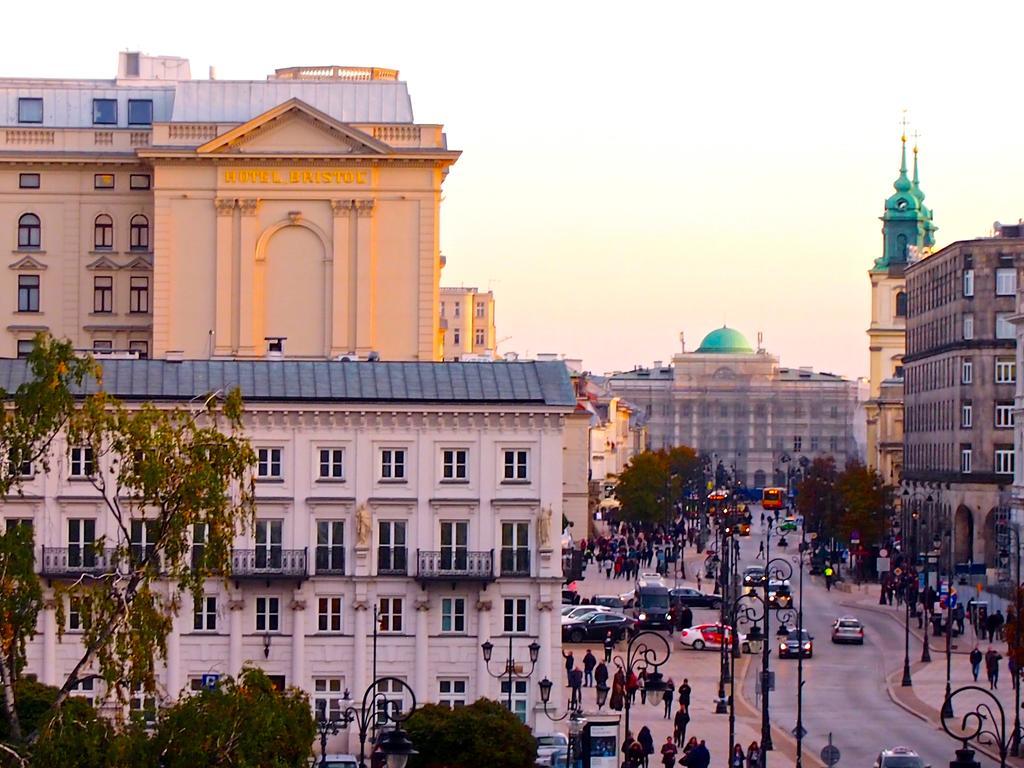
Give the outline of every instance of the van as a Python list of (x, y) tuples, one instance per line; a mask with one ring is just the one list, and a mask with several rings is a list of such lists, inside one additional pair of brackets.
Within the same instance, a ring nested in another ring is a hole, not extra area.
[(673, 613), (671, 609), (671, 599), (669, 589), (660, 579), (656, 580), (641, 579), (637, 582), (634, 601), (633, 614), (638, 629), (645, 629), (661, 627), (671, 629), (673, 625)]

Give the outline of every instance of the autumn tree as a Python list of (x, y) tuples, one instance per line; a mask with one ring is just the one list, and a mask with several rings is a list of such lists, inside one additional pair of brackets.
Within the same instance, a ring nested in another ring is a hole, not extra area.
[(678, 446), (670, 449), (643, 452), (634, 456), (620, 475), (615, 490), (615, 495), (621, 505), (621, 518), (628, 520), (651, 522), (660, 522), (670, 520), (676, 504), (689, 492), (699, 487), (701, 475), (701, 463), (695, 452), (687, 446)]
[(873, 543), (880, 540), (884, 533), (888, 524), (887, 507), (889, 506), (892, 489), (886, 485), (877, 471), (855, 460), (850, 462), (836, 480), (836, 488), (840, 497), (841, 510), (835, 535), (842, 540), (849, 541), (852, 533), (857, 532), (864, 543)]
[(804, 472), (804, 476), (797, 486), (796, 506), (799, 513), (804, 517), (806, 529), (815, 531), (820, 535), (835, 535), (841, 506), (841, 501), (837, 487), (838, 472), (833, 457), (826, 456), (814, 459)]
[(453, 709), (437, 705), (426, 705), (415, 710), (405, 727), (418, 753), (410, 759), (411, 768), (476, 768), (483, 765), (493, 768), (522, 768), (533, 765), (536, 754), (536, 742), (529, 729), (501, 703), (487, 699), (479, 699), (470, 705)]

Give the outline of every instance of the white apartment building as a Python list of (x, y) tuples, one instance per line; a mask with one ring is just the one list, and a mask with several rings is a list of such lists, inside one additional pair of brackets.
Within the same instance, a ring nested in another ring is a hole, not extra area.
[[(515, 657), (529, 669), (527, 645), (536, 640), (542, 648), (533, 678), (513, 684), (513, 709), (532, 726), (539, 703), (538, 681), (557, 678), (562, 659), (560, 624), (552, 615), (559, 605), (562, 570), (558, 527), (563, 507), (565, 431), (577, 401), (563, 362), (460, 363), (291, 361), (206, 361), (104, 360), (103, 384), (125, 402), (185, 403), (208, 392), (240, 386), (247, 408), (245, 424), (257, 454), (257, 519), (254, 532), (237, 540), (230, 577), (211, 581), (201, 606), (185, 595), (158, 674), (162, 698), (199, 687), (203, 674), (235, 674), (247, 663), (262, 667), (277, 683), (306, 689), (318, 709), (337, 711), (345, 688), (357, 699), (376, 675), (401, 677), (414, 689), (419, 703), (468, 703), (482, 696), (504, 700), (508, 689), (488, 674), (479, 646), (494, 641), (494, 668), (502, 668), (510, 635)], [(0, 518), (7, 527), (23, 520), (35, 530), (38, 566), (47, 596), (37, 635), (28, 647), (28, 671), (47, 684), (60, 684), (80, 655), (75, 612), (67, 612), (67, 634), (58, 640), (53, 586), (106, 564), (88, 543), (118, 534), (88, 475), (105, 470), (80, 449), (58, 442), (50, 472), (27, 477), (23, 492), (0, 505)], [(0, 360), (0, 386), (13, 390), (28, 372), (24, 360)], [(344, 752), (346, 734), (333, 738), (329, 748)], [(132, 532), (144, 546), (144, 525)]]

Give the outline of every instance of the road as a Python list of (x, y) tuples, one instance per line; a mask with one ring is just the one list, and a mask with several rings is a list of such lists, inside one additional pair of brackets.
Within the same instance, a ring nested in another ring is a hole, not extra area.
[[(817, 756), (832, 732), (833, 743), (841, 752), (840, 766), (872, 766), (881, 748), (902, 745), (916, 749), (927, 764), (938, 768), (953, 759), (956, 743), (942, 731), (904, 711), (890, 700), (886, 691), (885, 675), (903, 667), (904, 632), (891, 618), (872, 612), (840, 607), (845, 592), (827, 592), (820, 580), (813, 583), (805, 572), (803, 594), (804, 626), (814, 638), (814, 656), (804, 661), (804, 682), (803, 720), (807, 733), (804, 742), (805, 753)], [(779, 660), (773, 652), (770, 664), (776, 672), (776, 688), (770, 700), (772, 722), (791, 731), (797, 720), (797, 660)], [(830, 638), (831, 623), (839, 615), (855, 615), (865, 624), (865, 645), (832, 645)], [(741, 567), (765, 562), (756, 558), (758, 543), (763, 537), (759, 508), (754, 508), (753, 536), (741, 539)], [(770, 555), (786, 557), (794, 567), (792, 589), (796, 606), (800, 598), (796, 565), (798, 536), (790, 535), (787, 550), (776, 549), (777, 536), (772, 535)], [(744, 683), (744, 696), (754, 703), (757, 667), (753, 666)], [(979, 753), (976, 757), (985, 767), (996, 764)], [(771, 633), (778, 627), (773, 621)]]

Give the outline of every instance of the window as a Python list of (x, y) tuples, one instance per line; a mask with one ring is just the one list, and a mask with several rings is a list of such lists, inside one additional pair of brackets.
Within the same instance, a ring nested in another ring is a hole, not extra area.
[(40, 276), (36, 275), (19, 275), (18, 280), (18, 312), (40, 312)]
[(895, 313), (897, 317), (907, 317), (907, 293), (901, 291), (896, 294), (896, 308)]
[(344, 479), (344, 449), (338, 448), (322, 448), (318, 450), (319, 461), (318, 466), (318, 478), (321, 480), (334, 480), (339, 481)]
[(96, 276), (94, 279), (94, 302), (93, 313), (111, 313), (113, 308), (113, 277), (109, 276)]
[(318, 597), (318, 632), (342, 632), (342, 598), (337, 596), (332, 597)]
[(529, 575), (530, 570), (529, 555), (529, 523), (524, 521), (501, 522), (501, 575)]
[(442, 449), (442, 480), (450, 482), (467, 481), (467, 461), (468, 451), (465, 449)]
[(830, 453), (836, 453), (838, 449), (838, 437), (832, 435), (829, 439), (829, 449)]
[(12, 448), (8, 454), (8, 473), (9, 477), (13, 477), (28, 478), (33, 476), (34, 472), (33, 464), (31, 459), (20, 460), (20, 451)]
[(148, 293), (149, 281), (149, 277), (130, 277), (130, 305), (129, 309), (131, 313), (149, 313), (149, 308)]
[(17, 341), (17, 359), (25, 359), (29, 357), (34, 348), (34, 341), (22, 339)]
[(503, 631), (507, 634), (520, 634), (527, 632), (527, 610), (528, 598), (505, 598), (503, 601)]
[(963, 446), (962, 444), (960, 453), (961, 457), (960, 462), (960, 469), (961, 473), (967, 474), (972, 472), (972, 449), (969, 445)]
[(837, 418), (839, 415), (839, 410), (837, 405), (831, 405), (829, 412), (831, 418)]
[(482, 319), (486, 317), (486, 307), (485, 302), (477, 301), (475, 304), (475, 318)]
[(337, 720), (341, 719), (343, 695), (345, 688), (342, 678), (332, 677), (334, 678), (314, 678), (314, 709), (315, 717), (319, 720)]
[(216, 596), (202, 596), (194, 605), (194, 631), (214, 632), (217, 628), (216, 624), (217, 618), (217, 600)]
[(815, 436), (811, 436), (810, 441), (810, 452), (819, 452), (819, 437)]
[(485, 344), (485, 333), (484, 329), (476, 329), (474, 335), (474, 342), (476, 346), (481, 346)]
[[(973, 380), (973, 363), (971, 359), (962, 359), (961, 380), (961, 384), (971, 384)], [(998, 362), (997, 364), (997, 372), (998, 370)]]
[(392, 719), (405, 710), (404, 688), (398, 679), (383, 678), (377, 683), (377, 692), (379, 696), (376, 702), (377, 713), (376, 724), (378, 728), (384, 727), (387, 722), (386, 711)]
[(1016, 380), (1016, 364), (1013, 357), (997, 357), (995, 365), (995, 383), (1000, 384), (1013, 384)]
[(91, 477), (94, 472), (94, 453), (91, 446), (75, 446), (70, 449), (70, 476), (73, 478), (80, 478)]
[(521, 482), (528, 481), (529, 477), (529, 450), (517, 449), (515, 450), (504, 450), (503, 475), (504, 482)]
[(129, 186), (131, 190), (147, 190), (151, 189), (151, 176), (148, 174), (130, 174), (130, 182)]
[(403, 626), (403, 598), (399, 597), (379, 597), (378, 612), (379, 626), (378, 628), (381, 633), (401, 633)]
[(26, 213), (19, 218), (18, 225), (18, 248), (39, 248), (41, 240), (41, 223), (40, 219), (36, 214), (30, 213)]
[(107, 340), (95, 339), (92, 344), (92, 349), (93, 353), (108, 353), (113, 351), (113, 344), (112, 340)]
[(973, 314), (967, 313), (962, 316), (962, 339), (969, 340), (974, 338), (974, 318)]
[(1013, 412), (1014, 404), (1011, 402), (998, 402), (995, 407), (995, 426), (998, 428), (1012, 428), (1014, 425), (1014, 419)]
[(793, 451), (797, 452), (802, 451), (802, 436), (794, 436), (793, 441)]
[(90, 706), (94, 706), (95, 700), (94, 694), (96, 678), (92, 677), (89, 673), (82, 673), (89, 676), (79, 680), (71, 686), (72, 695), (82, 699), (87, 702)]
[(282, 474), (281, 460), (282, 458), (282, 449), (278, 447), (257, 448), (257, 477), (263, 479), (282, 479)]
[(404, 481), (406, 476), (405, 472), (406, 464), (406, 453), (405, 449), (381, 449), (381, 474), (380, 476), (382, 480), (397, 480)]
[(256, 621), (255, 626), (257, 632), (277, 632), (280, 628), (280, 599), (277, 597), (262, 596), (256, 598)]
[(466, 680), (462, 679), (439, 679), (438, 700), (439, 706), (451, 709), (466, 706)]
[(133, 561), (137, 564), (144, 562), (155, 565), (156, 552), (155, 543), (157, 531), (155, 521), (139, 520), (130, 520), (130, 548)]
[(81, 631), (86, 627), (88, 623), (83, 611), (84, 607), (82, 599), (74, 595), (70, 595), (68, 601), (68, 607), (66, 615), (66, 622), (68, 631)]
[(255, 565), (257, 569), (279, 569), (282, 565), (282, 520), (257, 520), (256, 525), (256, 538)]
[(205, 567), (205, 549), (207, 537), (207, 524), (203, 523), (194, 523), (192, 527), (192, 535), (191, 564), (193, 569), (197, 569)]
[(132, 217), (130, 221), (130, 249), (134, 251), (149, 251), (150, 247), (150, 231), (148, 218), (140, 213)]
[(378, 528), (378, 575), (385, 574), (407, 574), (406, 526), (406, 521), (380, 521)]
[(36, 173), (21, 173), (19, 176), (19, 189), (40, 189), (40, 174)]
[(109, 250), (113, 248), (113, 222), (111, 216), (105, 214), (101, 214), (94, 220), (94, 250)]
[(458, 319), (461, 315), (461, 303), (457, 301), (454, 305), (454, 317)]
[(316, 573), (327, 573), (344, 574), (345, 570), (344, 555), (344, 522), (340, 520), (319, 520), (317, 526)]
[(94, 174), (94, 189), (115, 189), (115, 176), (112, 174)]
[(468, 568), (468, 521), (441, 521), (440, 526), (440, 548), (441, 568), (445, 570), (456, 570), (463, 571)]
[(962, 292), (964, 297), (973, 297), (974, 293), (974, 272), (973, 268), (968, 268), (963, 271), (962, 280)]
[[(528, 685), (526, 680), (512, 680), (512, 711), (524, 724), (526, 721), (528, 698)], [(508, 678), (501, 681), (501, 701), (508, 707), (509, 690), (510, 690)]]
[(967, 429), (972, 428), (973, 418), (973, 407), (971, 403), (963, 403), (961, 406), (961, 428)]
[(454, 597), (452, 598), (442, 598), (441, 603), (441, 632), (449, 634), (456, 633), (464, 633), (466, 629), (465, 620), (465, 599), (461, 597)]
[(95, 547), (95, 519), (68, 519), (68, 566), (75, 568), (90, 568), (95, 567), (96, 552)]
[(155, 694), (151, 692), (147, 692), (141, 688), (136, 688), (132, 690), (129, 702), (130, 715), (133, 719), (140, 720), (147, 726), (152, 726), (156, 723), (157, 703)]
[[(458, 344), (460, 343), (461, 339), (460, 329), (457, 328), (453, 330), (453, 343)], [(458, 313), (455, 314), (458, 315)]]
[(93, 124), (102, 125), (117, 125), (117, 103), (116, 99), (93, 99)]
[(995, 283), (995, 291), (997, 296), (1015, 296), (1017, 279), (1016, 268), (1012, 267), (996, 268)]
[(38, 124), (43, 122), (43, 98), (22, 97), (18, 99), (18, 122), (23, 123)]
[(997, 339), (1015, 339), (1015, 328), (1013, 323), (1009, 319), (1013, 313), (1009, 312), (996, 312), (995, 334)]
[(999, 474), (1013, 474), (1015, 465), (1014, 458), (1014, 451), (1012, 447), (995, 449), (995, 472)]
[(129, 351), (137, 353), (138, 359), (148, 359), (148, 341), (144, 340), (131, 340), (129, 343)]
[[(152, 124), (153, 120), (153, 101), (140, 99), (128, 99), (128, 124), (131, 126), (147, 126)], [(116, 122), (116, 108), (115, 111), (115, 118), (114, 122)]]

